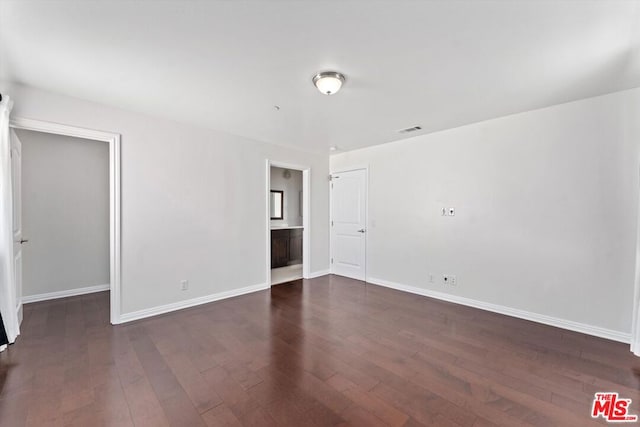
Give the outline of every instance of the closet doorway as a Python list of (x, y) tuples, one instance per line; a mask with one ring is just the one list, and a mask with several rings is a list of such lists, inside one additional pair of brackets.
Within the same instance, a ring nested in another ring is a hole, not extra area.
[[(11, 120), (10, 127), (14, 130), (11, 134), (14, 143), (19, 143), (19, 138), (16, 132), (34, 132), (38, 134), (49, 134), (52, 138), (67, 137), (90, 141), (88, 143), (102, 142), (107, 143), (108, 149), (108, 210), (108, 282), (100, 285), (80, 288), (80, 294), (109, 288), (110, 294), (110, 306), (109, 319), (111, 324), (120, 324), (120, 280), (121, 276), (120, 257), (120, 238), (121, 234), (120, 219), (120, 134), (117, 134), (38, 120), (15, 117)], [(16, 295), (20, 302), (34, 302), (39, 300), (50, 299), (78, 294), (78, 289), (39, 293), (35, 296), (29, 295), (24, 299), (22, 283), (16, 283)], [(21, 173), (22, 165), (14, 161), (12, 165), (12, 173), (16, 181), (16, 175)], [(16, 277), (22, 277), (22, 263), (16, 263)], [(19, 186), (14, 189), (18, 196), (18, 200), (22, 200), (22, 190)], [(19, 244), (26, 243), (26, 239), (23, 235)], [(14, 196), (14, 206), (16, 201)], [(21, 224), (21, 220), (16, 221)]]
[(267, 257), (266, 261), (268, 285), (278, 285), (309, 277), (309, 234), (309, 204), (310, 198), (309, 187), (310, 168), (303, 166), (271, 161), (267, 159), (266, 176), (266, 205)]

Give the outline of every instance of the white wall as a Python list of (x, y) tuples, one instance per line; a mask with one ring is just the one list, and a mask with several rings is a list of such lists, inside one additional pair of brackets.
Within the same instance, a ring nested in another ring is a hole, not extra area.
[[(423, 136), (332, 156), (330, 169), (335, 172), (365, 165), (369, 166), (369, 220), (367, 274), (372, 279), (438, 291), (625, 333), (630, 333), (632, 307), (638, 191), (638, 160), (640, 88), (519, 114)], [(445, 287), (441, 282), (441, 274), (457, 275), (457, 287)], [(455, 217), (441, 217), (441, 207), (456, 207)], [(428, 283), (429, 274), (435, 274), (436, 283)]]
[[(27, 87), (0, 83), (0, 92), (12, 96), (15, 101), (13, 116), (43, 120), (122, 134), (122, 313), (127, 313), (253, 285), (266, 285), (265, 170), (266, 158), (280, 162), (309, 165), (311, 169), (311, 273), (328, 269), (328, 156), (298, 151), (189, 125), (175, 123), (54, 94)], [(179, 284), (180, 279), (189, 279), (189, 291), (180, 291)]]
[(107, 143), (17, 129), (16, 133), (22, 143), (22, 204), (23, 236), (30, 241), (23, 246), (23, 296), (28, 296), (68, 290), (109, 283), (109, 148)]
[(302, 190), (302, 172), (297, 170), (289, 170), (291, 175), (288, 179), (284, 177), (285, 169), (272, 166), (271, 169), (270, 179), (271, 189), (284, 191), (284, 214), (282, 220), (271, 220), (271, 225), (277, 225), (302, 226), (302, 219), (300, 207), (300, 193)]

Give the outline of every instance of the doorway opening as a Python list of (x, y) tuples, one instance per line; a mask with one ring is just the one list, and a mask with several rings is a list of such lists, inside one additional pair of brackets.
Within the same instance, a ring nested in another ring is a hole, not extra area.
[(14, 182), (14, 231), (19, 237), (14, 247), (16, 258), (16, 293), (22, 314), (22, 303), (26, 303), (109, 290), (110, 307), (109, 318), (111, 324), (120, 323), (120, 135), (29, 119), (11, 119), (12, 171)]
[(277, 162), (267, 160), (266, 171), (266, 235), (267, 245), (266, 275), (268, 285), (274, 285), (281, 284), (309, 277), (310, 244), (309, 221), (309, 206), (310, 200), (309, 187), (310, 168), (303, 166)]

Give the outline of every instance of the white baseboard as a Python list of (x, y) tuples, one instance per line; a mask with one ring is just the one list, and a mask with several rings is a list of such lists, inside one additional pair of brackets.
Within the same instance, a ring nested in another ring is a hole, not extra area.
[(266, 284), (258, 284), (228, 291), (208, 295), (191, 299), (163, 305), (128, 313), (125, 313), (120, 316), (120, 323), (124, 323), (150, 317), (191, 307), (238, 296), (263, 290), (270, 289), (270, 286)]
[(392, 282), (381, 279), (373, 278), (368, 278), (367, 282), (377, 285), (441, 300), (459, 304), (514, 317), (586, 334), (624, 343), (631, 343), (631, 334), (577, 322), (518, 309), (445, 293)]
[(67, 297), (88, 294), (98, 292), (106, 291), (110, 290), (110, 284), (105, 284), (103, 285), (98, 285), (55, 292), (26, 296), (22, 296), (22, 303), (25, 304)]
[(325, 270), (322, 270), (310, 273), (307, 279), (311, 279), (323, 276), (330, 274), (329, 268)]

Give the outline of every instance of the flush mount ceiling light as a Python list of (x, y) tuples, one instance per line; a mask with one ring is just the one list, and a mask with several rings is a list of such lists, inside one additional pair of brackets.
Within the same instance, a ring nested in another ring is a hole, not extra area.
[(316, 74), (312, 79), (314, 84), (320, 92), (326, 95), (330, 95), (334, 94), (339, 91), (345, 80), (345, 76), (339, 72), (331, 71), (327, 71)]

